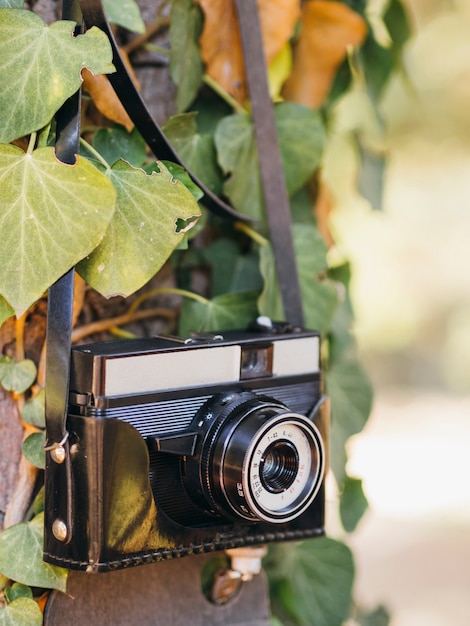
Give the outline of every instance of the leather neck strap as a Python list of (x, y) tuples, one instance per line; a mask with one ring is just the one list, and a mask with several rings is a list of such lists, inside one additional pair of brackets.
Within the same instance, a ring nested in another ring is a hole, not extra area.
[[(69, 386), (70, 364), (70, 354), (74, 292), (74, 268), (72, 268), (49, 288), (46, 345), (46, 391), (45, 404), (46, 426), (46, 459), (45, 490), (55, 495), (59, 490), (63, 497), (51, 497), (51, 507), (46, 507), (46, 528), (53, 527), (54, 523), (62, 525), (62, 542), (69, 543), (73, 533), (73, 484), (69, 442), (66, 426)], [(62, 162), (73, 165), (79, 152), (80, 132), (80, 113), (81, 95), (80, 91), (65, 102), (56, 116), (56, 157)], [(63, 0), (62, 18), (77, 22), (76, 34), (82, 32), (81, 17), (74, 0)]]
[[(48, 297), (46, 360), (46, 403), (47, 433), (46, 450), (62, 445), (67, 436), (65, 425), (68, 397), (73, 300), (74, 282), (74, 267), (49, 288)], [(72, 166), (79, 151), (80, 133), (80, 108), (81, 96), (79, 92), (64, 103), (56, 117), (56, 141), (55, 150), (57, 159)], [(81, 17), (74, 0), (63, 0), (62, 19), (77, 21), (76, 33), (82, 32)]]
[(239, 213), (218, 197), (184, 165), (182, 160), (168, 141), (163, 132), (150, 113), (135, 85), (120, 54), (119, 49), (111, 28), (106, 18), (101, 0), (78, 0), (87, 29), (95, 25), (107, 34), (113, 51), (113, 63), (117, 72), (108, 75), (108, 78), (129, 116), (157, 159), (171, 161), (182, 165), (192, 180), (203, 191), (204, 196), (201, 202), (212, 212), (222, 217), (245, 221), (250, 221), (247, 217)]
[(262, 184), (279, 286), (283, 302), (285, 319), (293, 325), (302, 327), (304, 322), (301, 295), (291, 228), (291, 214), (275, 123), (274, 112), (269, 92), (266, 64), (264, 54), (259, 16), (256, 0), (235, 0), (237, 9), (253, 118), (255, 136), (257, 144)]

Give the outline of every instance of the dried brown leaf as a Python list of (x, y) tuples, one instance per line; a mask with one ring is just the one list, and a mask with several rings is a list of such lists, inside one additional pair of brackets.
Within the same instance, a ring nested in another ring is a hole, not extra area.
[(283, 94), (286, 99), (318, 109), (328, 94), (337, 70), (346, 57), (348, 47), (353, 47), (361, 45), (367, 35), (367, 25), (362, 17), (343, 3), (327, 0), (309, 0), (302, 5), (302, 30), (294, 54), (294, 63), (291, 75), (285, 85)]
[[(130, 118), (116, 94), (106, 75), (102, 74), (94, 74), (86, 68), (82, 70), (83, 89), (88, 92), (97, 108), (106, 118), (125, 127), (129, 133), (134, 127), (134, 124)], [(121, 50), (122, 55), (126, 64), (127, 68), (137, 85), (135, 76), (125, 53)]]
[[(240, 103), (244, 103), (247, 98), (247, 91), (243, 56), (236, 12), (233, 0), (198, 0), (205, 14), (204, 26), (200, 41), (201, 54), (206, 66), (206, 73), (221, 86)], [(300, 15), (299, 0), (258, 0), (265, 55), (268, 63), (280, 52), (292, 34), (296, 23)]]

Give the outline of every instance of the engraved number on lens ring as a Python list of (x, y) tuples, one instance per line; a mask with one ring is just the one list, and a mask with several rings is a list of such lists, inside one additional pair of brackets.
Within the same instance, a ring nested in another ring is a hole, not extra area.
[(323, 455), (321, 447), (321, 440), (313, 424), (306, 425), (296, 420), (286, 420), (282, 420), (269, 427), (247, 452), (244, 479), (245, 496), (250, 506), (261, 518), (273, 522), (277, 517), (281, 521), (287, 521), (298, 516), (300, 511), (308, 506), (318, 491), (323, 473)]

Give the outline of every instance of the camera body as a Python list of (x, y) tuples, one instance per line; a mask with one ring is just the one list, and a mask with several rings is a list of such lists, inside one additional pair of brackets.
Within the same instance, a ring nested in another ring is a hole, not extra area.
[[(67, 459), (60, 473), (48, 454), (46, 468), (45, 560), (58, 566), (95, 572), (105, 571), (187, 555), (257, 544), (319, 536), (324, 533), (324, 478), (327, 470), (328, 402), (321, 390), (320, 335), (283, 324), (257, 325), (248, 330), (197, 335), (185, 340), (178, 337), (161, 337), (84, 345), (72, 348), (69, 409), (67, 419)], [(67, 533), (57, 532), (62, 523)]]

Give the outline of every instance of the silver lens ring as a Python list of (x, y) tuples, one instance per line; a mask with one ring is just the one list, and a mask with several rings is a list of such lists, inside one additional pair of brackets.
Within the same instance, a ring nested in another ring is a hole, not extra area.
[(321, 437), (313, 423), (302, 415), (290, 413), (272, 418), (257, 435), (245, 456), (243, 475), (243, 485), (246, 499), (249, 507), (259, 519), (271, 522), (286, 522), (294, 519), (304, 512), (314, 499), (320, 487), (324, 472), (324, 457)]
[(224, 429), (214, 450), (213, 480), (219, 485), (216, 489), (237, 516), (253, 521), (265, 521), (271, 523), (285, 523), (298, 517), (309, 507), (321, 486), (324, 474), (325, 457), (321, 435), (311, 420), (303, 415), (291, 412), (285, 407), (260, 404), (244, 413), (243, 418), (231, 423), (231, 428)]

